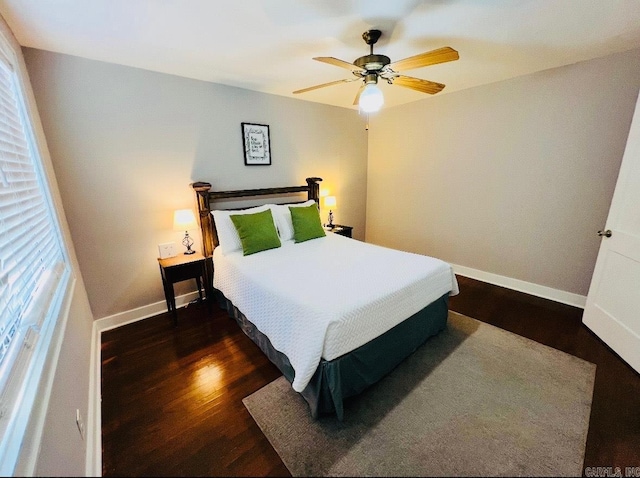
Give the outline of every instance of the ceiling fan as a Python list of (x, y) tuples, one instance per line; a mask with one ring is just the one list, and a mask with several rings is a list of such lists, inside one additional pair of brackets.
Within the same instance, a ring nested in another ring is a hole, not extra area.
[(373, 53), (373, 46), (383, 33), (375, 29), (364, 32), (362, 36), (364, 40), (370, 47), (370, 54), (358, 58), (352, 63), (332, 57), (314, 57), (315, 60), (351, 70), (354, 77), (330, 82), (294, 91), (293, 94), (299, 94), (317, 89), (342, 83), (363, 80), (363, 83), (358, 91), (353, 104), (359, 106), (361, 110), (367, 113), (378, 111), (385, 101), (381, 90), (377, 87), (378, 79), (381, 78), (389, 83), (401, 86), (429, 94), (435, 94), (441, 91), (446, 85), (439, 83), (403, 75), (397, 71), (417, 68), (460, 59), (458, 52), (450, 47), (444, 47), (400, 60), (392, 63), (389, 57)]

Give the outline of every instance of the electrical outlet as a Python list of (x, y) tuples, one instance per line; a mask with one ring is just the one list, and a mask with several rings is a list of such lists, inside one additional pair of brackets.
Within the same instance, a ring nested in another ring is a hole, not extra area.
[(176, 256), (177, 255), (176, 248), (176, 244), (173, 242), (170, 243), (158, 244), (159, 254), (159, 259), (163, 259)]
[(76, 423), (80, 434), (82, 439), (84, 440), (85, 436), (85, 431), (83, 419), (81, 413), (79, 409), (77, 409), (76, 412)]

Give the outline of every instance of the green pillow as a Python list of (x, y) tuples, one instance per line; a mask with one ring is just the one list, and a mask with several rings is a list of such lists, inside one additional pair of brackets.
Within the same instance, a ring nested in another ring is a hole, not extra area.
[(272, 214), (270, 209), (258, 213), (229, 215), (238, 233), (243, 249), (243, 255), (249, 255), (266, 250), (280, 247), (281, 243), (275, 226)]
[(308, 240), (326, 236), (322, 226), (317, 205), (316, 204), (312, 204), (306, 207), (290, 207), (292, 221), (294, 232), (294, 239), (295, 243), (303, 242)]

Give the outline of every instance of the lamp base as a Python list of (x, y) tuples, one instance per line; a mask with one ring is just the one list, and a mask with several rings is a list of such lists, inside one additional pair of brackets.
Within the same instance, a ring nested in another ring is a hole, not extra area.
[(183, 253), (186, 255), (194, 254), (196, 251), (191, 249), (191, 247), (194, 243), (194, 241), (189, 237), (188, 232), (189, 231), (185, 231), (185, 236), (182, 242), (182, 244), (186, 247), (186, 251)]
[(328, 218), (328, 222), (327, 227), (331, 228), (332, 230), (334, 227), (333, 221), (334, 217), (334, 216), (331, 210), (329, 212)]

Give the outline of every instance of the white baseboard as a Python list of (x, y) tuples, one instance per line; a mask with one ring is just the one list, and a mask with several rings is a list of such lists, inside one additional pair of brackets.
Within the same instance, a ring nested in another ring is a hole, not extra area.
[[(102, 332), (167, 312), (166, 301), (162, 301), (102, 318), (94, 321), (92, 335), (91, 369), (89, 397), (89, 408), (87, 420), (87, 443), (86, 476), (102, 476), (101, 410), (101, 336)], [(182, 307), (198, 297), (198, 291), (176, 297), (176, 307)]]
[(455, 264), (451, 264), (455, 273), (467, 277), (522, 292), (539, 297), (584, 309), (586, 302), (586, 296), (580, 295), (536, 284), (495, 274)]
[[(104, 317), (95, 321), (100, 333), (115, 328), (167, 312), (166, 301), (162, 301), (150, 304), (109, 316)], [(197, 291), (182, 295), (176, 297), (176, 307), (179, 308), (184, 306), (198, 297)]]

